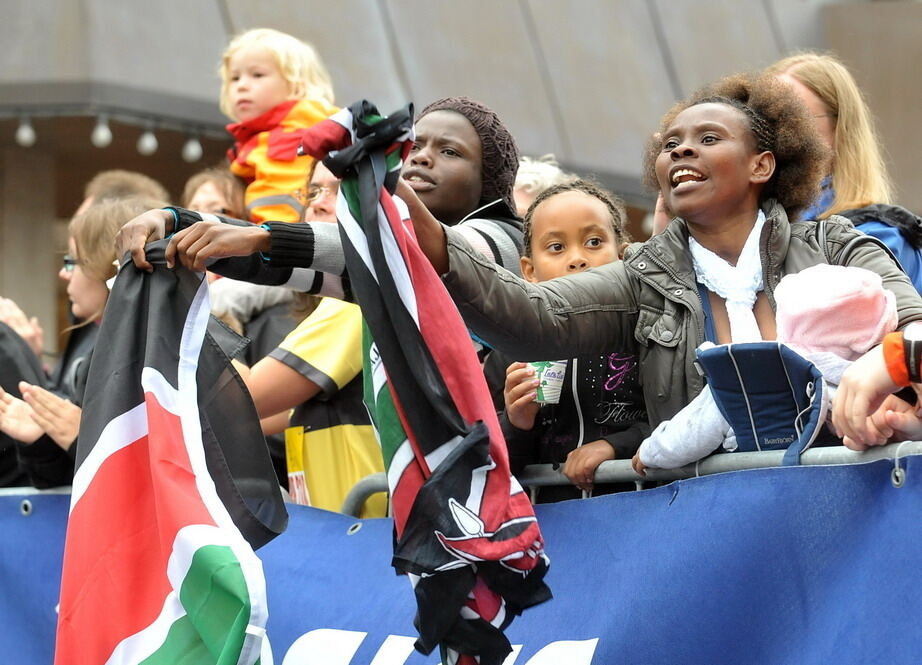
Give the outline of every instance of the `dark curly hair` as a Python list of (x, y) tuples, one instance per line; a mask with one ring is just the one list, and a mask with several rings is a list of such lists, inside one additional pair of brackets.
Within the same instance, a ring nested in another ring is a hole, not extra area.
[(618, 197), (591, 180), (581, 179), (576, 179), (572, 181), (552, 186), (539, 194), (530, 205), (524, 217), (523, 230), (524, 256), (531, 257), (532, 223), (533, 214), (540, 204), (553, 196), (570, 191), (579, 191), (603, 202), (611, 215), (611, 223), (614, 234), (619, 243), (626, 243), (631, 241), (630, 235), (625, 227), (626, 213), (624, 202)]
[(655, 171), (655, 161), (662, 149), (662, 135), (679, 113), (690, 107), (704, 103), (723, 103), (737, 109), (746, 116), (753, 134), (757, 150), (773, 152), (776, 162), (775, 172), (762, 191), (762, 199), (774, 198), (785, 208), (790, 218), (794, 219), (816, 199), (825, 170), (828, 150), (819, 137), (812, 118), (790, 87), (773, 76), (738, 74), (723, 79), (699, 91), (686, 100), (675, 104), (662, 118), (659, 131), (650, 138), (645, 151), (643, 176), (645, 185), (654, 191), (659, 189)]

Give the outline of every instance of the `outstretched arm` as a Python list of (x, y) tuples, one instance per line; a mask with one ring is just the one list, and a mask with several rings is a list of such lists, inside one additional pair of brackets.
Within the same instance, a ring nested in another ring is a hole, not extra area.
[(162, 239), (170, 233), (176, 232), (167, 249), (166, 258), (172, 264), (176, 262), (200, 270), (210, 261), (209, 269), (224, 276), (257, 284), (286, 286), (299, 291), (348, 299), (348, 289), (342, 276), (345, 272), (343, 255), (338, 228), (335, 224), (317, 222), (305, 223), (269, 222), (270, 231), (247, 222), (217, 215), (206, 215), (193, 211), (174, 207), (168, 210), (150, 210), (124, 225), (115, 239), (119, 258), (129, 251), (136, 267), (149, 271), (153, 268), (146, 258), (144, 248), (147, 243)]
[(536, 284), (530, 283), (499, 267), (472, 248), (456, 228), (445, 228), (449, 261), (448, 270), (443, 276), (443, 281), (469, 328), (493, 348), (521, 360), (534, 361), (603, 353), (612, 348), (633, 349), (637, 343), (634, 331), (638, 316), (637, 281), (630, 275), (625, 262), (612, 263), (577, 274)]
[(398, 181), (396, 193), (407, 205), (417, 239), (421, 249), (439, 275), (444, 274), (448, 269), (448, 257), (446, 236), (443, 226), (420, 200), (413, 189), (401, 177)]

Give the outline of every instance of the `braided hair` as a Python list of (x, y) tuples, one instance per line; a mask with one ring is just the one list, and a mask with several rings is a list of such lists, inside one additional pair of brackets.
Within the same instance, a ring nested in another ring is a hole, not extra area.
[(828, 151), (816, 131), (814, 121), (789, 86), (773, 77), (738, 74), (720, 80), (672, 107), (662, 119), (659, 131), (648, 141), (644, 159), (644, 182), (653, 192), (658, 190), (655, 168), (656, 157), (661, 151), (664, 132), (681, 112), (692, 106), (707, 103), (719, 103), (728, 105), (740, 111), (747, 119), (758, 152), (772, 152), (776, 162), (775, 172), (762, 191), (762, 199), (774, 198), (785, 208), (790, 218), (794, 219), (816, 199), (824, 172)]
[(524, 256), (532, 257), (531, 244), (533, 229), (532, 219), (536, 210), (543, 202), (556, 195), (571, 191), (578, 191), (601, 201), (607, 208), (611, 216), (611, 226), (615, 236), (620, 244), (629, 243), (631, 238), (625, 226), (626, 214), (624, 202), (618, 197), (591, 180), (581, 179), (577, 179), (552, 186), (537, 195), (525, 214), (523, 228)]
[(736, 99), (720, 95), (714, 95), (700, 100), (697, 104), (714, 103), (726, 104), (735, 108), (747, 116), (750, 128), (756, 139), (756, 152), (774, 152), (776, 141), (774, 129), (760, 113), (751, 107)]

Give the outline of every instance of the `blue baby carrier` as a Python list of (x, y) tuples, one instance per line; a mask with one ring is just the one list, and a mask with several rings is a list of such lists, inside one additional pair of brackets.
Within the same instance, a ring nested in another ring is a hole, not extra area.
[(783, 465), (799, 465), (801, 453), (813, 443), (825, 422), (828, 408), (827, 386), (819, 369), (811, 362), (786, 345), (776, 342), (755, 342), (706, 347), (697, 349), (697, 362), (709, 385), (718, 408), (735, 432), (739, 451), (786, 450)]

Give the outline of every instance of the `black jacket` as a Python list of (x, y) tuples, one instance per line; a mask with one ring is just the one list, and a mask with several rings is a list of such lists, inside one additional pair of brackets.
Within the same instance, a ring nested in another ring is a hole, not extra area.
[[(512, 473), (519, 473), (526, 465), (540, 463), (563, 464), (571, 451), (584, 444), (603, 439), (613, 447), (616, 459), (630, 459), (650, 431), (642, 391), (640, 387), (637, 357), (630, 354), (615, 352), (598, 356), (585, 356), (569, 360), (559, 403), (543, 405), (537, 415), (534, 427), (528, 431), (519, 430), (509, 422), (503, 409), (503, 388), (506, 368), (513, 361), (493, 350), (487, 358), (484, 369), (497, 408), (502, 411), (500, 419), (507, 445)], [(581, 493), (573, 487), (543, 488), (541, 496), (543, 501), (578, 497)]]

